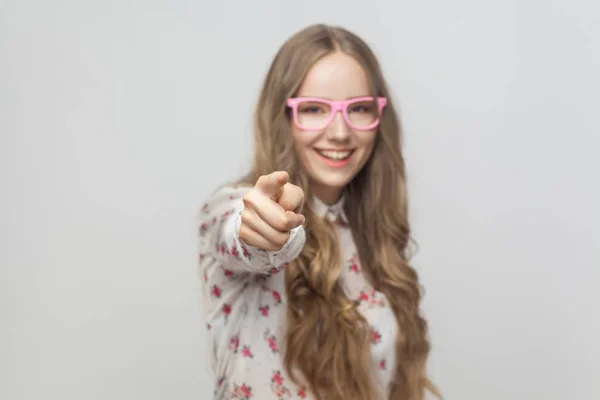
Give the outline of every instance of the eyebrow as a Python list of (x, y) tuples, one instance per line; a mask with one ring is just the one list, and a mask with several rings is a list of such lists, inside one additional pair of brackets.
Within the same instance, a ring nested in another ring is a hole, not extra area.
[[(295, 97), (304, 98), (310, 98), (310, 97), (323, 99), (333, 101), (335, 100), (329, 97), (312, 95), (299, 95)], [(374, 95), (372, 94), (362, 94), (364, 95), (360, 95), (348, 97), (344, 100), (350, 100), (358, 98), (367, 97), (374, 97)]]

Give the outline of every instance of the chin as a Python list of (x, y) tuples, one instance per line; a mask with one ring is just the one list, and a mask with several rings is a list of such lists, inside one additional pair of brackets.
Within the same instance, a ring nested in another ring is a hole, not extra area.
[(307, 168), (308, 175), (314, 184), (326, 190), (338, 191), (342, 189), (351, 182), (358, 173), (364, 163), (365, 152), (360, 149), (356, 149), (351, 155), (345, 163), (341, 162), (337, 165), (329, 161), (325, 161), (321, 155), (316, 154), (316, 152), (309, 152), (302, 162)]
[(329, 172), (316, 172), (313, 176), (319, 177), (313, 181), (321, 186), (327, 187), (333, 189), (342, 189), (349, 183), (350, 183), (356, 174), (336, 174)]

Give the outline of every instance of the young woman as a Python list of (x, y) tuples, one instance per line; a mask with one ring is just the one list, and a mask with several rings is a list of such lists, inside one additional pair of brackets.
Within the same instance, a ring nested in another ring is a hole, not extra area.
[(423, 399), (426, 390), (437, 393), (425, 374), (429, 349), (427, 326), (419, 311), (421, 294), (417, 273), (409, 264), (407, 249), (410, 239), (404, 162), (401, 150), (401, 127), (376, 57), (362, 39), (342, 28), (313, 25), (295, 34), (280, 48), (265, 79), (256, 109), (254, 162), (248, 176), (239, 183), (221, 188), (202, 206), (200, 228), (200, 267), (202, 271), (212, 368), (216, 375), (215, 399), (325, 399), (330, 400)]

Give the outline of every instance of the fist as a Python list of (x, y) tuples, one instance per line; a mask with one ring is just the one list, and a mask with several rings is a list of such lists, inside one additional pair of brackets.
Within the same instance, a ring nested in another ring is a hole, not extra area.
[(253, 188), (243, 197), (244, 207), (241, 216), (241, 223), (239, 231), (239, 237), (246, 244), (267, 251), (275, 251), (280, 250), (289, 238), (289, 231), (303, 224), (306, 218), (298, 212), (302, 209), (304, 201), (304, 194), (301, 188), (288, 182), (290, 176), (284, 171), (279, 171), (260, 177)]

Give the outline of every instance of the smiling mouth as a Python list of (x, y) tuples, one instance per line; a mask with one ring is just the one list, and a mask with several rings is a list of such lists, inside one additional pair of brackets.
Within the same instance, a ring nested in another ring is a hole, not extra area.
[(343, 161), (349, 159), (352, 154), (353, 154), (354, 150), (327, 150), (315, 149), (320, 155), (330, 160), (335, 161)]

